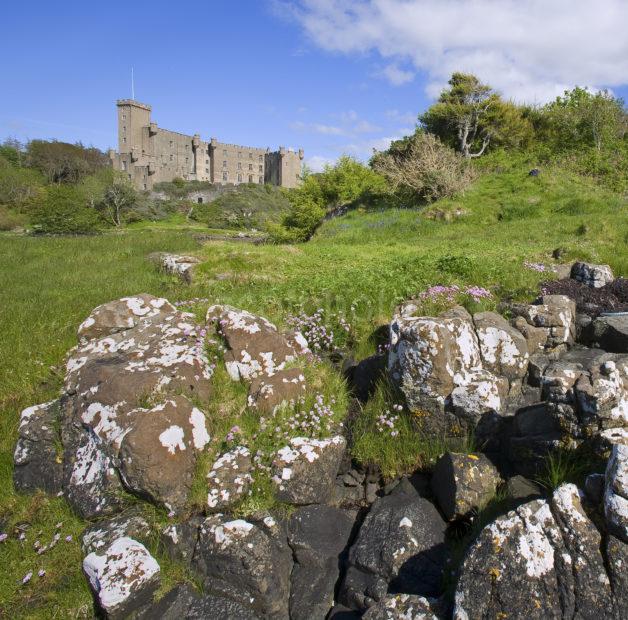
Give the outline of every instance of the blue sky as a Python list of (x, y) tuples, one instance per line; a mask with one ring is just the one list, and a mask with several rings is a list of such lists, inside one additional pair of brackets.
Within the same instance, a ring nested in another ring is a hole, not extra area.
[(161, 2), (15, 2), (4, 6), (1, 43), (3, 96), (0, 100), (0, 138), (13, 136), (23, 140), (38, 137), (82, 142), (104, 148), (115, 145), (115, 99), (130, 96), (130, 70), (134, 67), (136, 99), (153, 105), (153, 119), (162, 127), (244, 145), (303, 147), (310, 164), (315, 168), (345, 152), (362, 158), (412, 129), (417, 116), (441, 89), (452, 69), (472, 70), (513, 99), (543, 102), (572, 84), (608, 87), (621, 96), (628, 95), (628, 39), (624, 32), (628, 17), (628, 2), (621, 0), (585, 0), (467, 0), (268, 0)]

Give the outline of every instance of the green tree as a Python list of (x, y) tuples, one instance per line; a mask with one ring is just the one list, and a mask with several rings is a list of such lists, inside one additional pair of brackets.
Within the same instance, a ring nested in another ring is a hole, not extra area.
[(109, 161), (106, 155), (98, 149), (93, 147), (84, 147), (81, 143), (71, 144), (57, 141), (33, 140), (28, 143), (26, 150), (26, 164), (42, 172), (51, 183), (58, 183), (62, 182), (75, 183), (79, 181), (84, 177), (97, 171), (109, 165)]
[(544, 138), (549, 141), (556, 150), (567, 150), (582, 147), (593, 147), (599, 151), (618, 142), (626, 136), (628, 125), (624, 102), (606, 91), (591, 92), (585, 88), (576, 87), (567, 91), (554, 101), (542, 108), (539, 129)]
[(512, 103), (504, 101), (489, 85), (482, 83), (475, 75), (455, 72), (448, 83), (449, 87), (443, 90), (437, 102), (418, 118), (424, 130), (439, 137), (442, 142), (454, 148), (466, 158), (480, 157), (490, 145), (517, 146), (531, 136), (531, 126), (521, 113), (520, 109)]
[(45, 196), (34, 210), (32, 218), (35, 232), (62, 234), (78, 234), (94, 232), (99, 228), (100, 220), (97, 211), (87, 205), (84, 194), (76, 186), (65, 184), (47, 186)]
[(98, 207), (99, 211), (103, 214), (105, 220), (117, 227), (121, 226), (124, 222), (125, 218), (135, 205), (137, 200), (137, 193), (131, 184), (120, 175), (116, 175), (112, 183), (105, 189), (103, 197)]

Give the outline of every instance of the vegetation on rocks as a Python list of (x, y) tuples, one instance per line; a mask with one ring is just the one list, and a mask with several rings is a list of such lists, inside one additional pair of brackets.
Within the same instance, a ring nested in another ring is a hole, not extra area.
[[(86, 523), (72, 514), (63, 498), (15, 493), (12, 486), (13, 454), (21, 409), (56, 398), (63, 382), (65, 353), (76, 344), (76, 328), (99, 303), (142, 292), (165, 297), (203, 320), (210, 304), (228, 304), (268, 318), (283, 330), (298, 328), (309, 338), (315, 357), (306, 369), (307, 397), (264, 417), (250, 408), (245, 384), (231, 380), (223, 362), (224, 351), (217, 339), (206, 350), (215, 366), (212, 399), (198, 404), (206, 414), (211, 443), (198, 460), (189, 510), (203, 507), (207, 501), (206, 473), (220, 453), (244, 445), (256, 459), (251, 492), (233, 508), (237, 518), (271, 508), (286, 514), (291, 510), (276, 500), (271, 477), (272, 455), (295, 436), (327, 437), (346, 416), (351, 394), (341, 372), (343, 362), (387, 355), (387, 338), (381, 337), (398, 305), (411, 297), (418, 302), (417, 313), (434, 314), (460, 303), (472, 312), (497, 309), (502, 301), (531, 301), (542, 283), (554, 292), (555, 269), (576, 259), (608, 264), (618, 276), (628, 274), (628, 203), (626, 195), (626, 139), (620, 130), (625, 115), (610, 97), (576, 90), (543, 109), (532, 110), (501, 101), (477, 81), (480, 103), (498, 107), (502, 118), (479, 116), (474, 139), (467, 140), (468, 154), (483, 154), (469, 159), (457, 141), (458, 129), (445, 122), (451, 108), (466, 114), (465, 104), (444, 95), (430, 118), (417, 133), (373, 158), (373, 169), (346, 157), (320, 174), (306, 174), (301, 189), (287, 193), (265, 187), (245, 187), (198, 205), (184, 200), (191, 192), (207, 189), (177, 182), (161, 189), (169, 199), (156, 202), (125, 189), (121, 197), (113, 193), (116, 181), (106, 170), (73, 165), (70, 155), (63, 167), (39, 145), (33, 147), (39, 158), (29, 159), (28, 150), (5, 144), (0, 153), (0, 229), (38, 226), (42, 232), (69, 233), (102, 232), (88, 237), (32, 236), (4, 233), (0, 239), (0, 285), (5, 294), (0, 314), (0, 535), (0, 616), (41, 618), (92, 615), (91, 599), (80, 566), (82, 556), (78, 540)], [(478, 449), (464, 438), (454, 443), (421, 432), (395, 388), (382, 376), (367, 403), (353, 402), (345, 422), (355, 463), (379, 471), (387, 482), (403, 474), (428, 471), (446, 449), (468, 453)], [(190, 285), (156, 269), (145, 257), (154, 252), (193, 254), (200, 259)], [(550, 491), (591, 472), (558, 452), (549, 458), (539, 480)], [(162, 568), (162, 590), (193, 578), (182, 564), (169, 558), (155, 535), (149, 549)], [(279, 243), (254, 245), (229, 240), (235, 229), (268, 230)], [(165, 510), (142, 503), (138, 508), (156, 531), (172, 521)], [(409, 178), (392, 180), (393, 168), (378, 167), (388, 158), (424, 180), (421, 186)], [(471, 530), (503, 511), (501, 487)], [(412, 145), (427, 144), (444, 157), (431, 167)], [(219, 227), (226, 238), (199, 243), (192, 235)], [(324, 219), (332, 207), (352, 206), (342, 217)], [(509, 125), (520, 129), (520, 138), (509, 141), (502, 136)], [(571, 132), (573, 140), (559, 151), (556, 136)]]

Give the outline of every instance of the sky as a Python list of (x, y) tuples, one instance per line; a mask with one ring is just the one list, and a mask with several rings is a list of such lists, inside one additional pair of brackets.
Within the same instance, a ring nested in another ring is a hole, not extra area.
[(136, 100), (152, 105), (152, 120), (164, 128), (246, 146), (304, 148), (308, 165), (317, 171), (344, 153), (365, 159), (394, 140), (413, 131), (419, 113), (431, 105), (454, 70), (473, 72), (511, 100), (541, 104), (575, 85), (607, 89), (628, 100), (628, 0), (288, 0), (192, 0), (182, 3), (160, 1), (56, 2), (34, 0), (3, 5), (0, 42), (0, 140), (11, 136), (23, 141), (38, 138), (78, 142), (104, 149), (116, 146), (116, 99), (131, 97), (131, 71), (133, 67)]

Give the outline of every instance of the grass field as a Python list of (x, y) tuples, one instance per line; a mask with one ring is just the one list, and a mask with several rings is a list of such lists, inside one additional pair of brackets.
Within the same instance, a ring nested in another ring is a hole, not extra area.
[[(546, 169), (539, 177), (527, 177), (528, 164), (521, 162), (480, 178), (466, 196), (433, 204), (429, 211), (466, 213), (450, 221), (429, 219), (419, 210), (356, 211), (324, 224), (310, 243), (297, 246), (250, 245), (225, 241), (198, 246), (183, 220), (148, 227), (136, 225), (122, 232), (86, 238), (37, 238), (7, 235), (0, 237), (0, 460), (0, 530), (11, 534), (0, 546), (0, 617), (65, 618), (91, 616), (91, 600), (80, 569), (81, 555), (77, 540), (84, 524), (71, 515), (60, 498), (18, 496), (11, 487), (12, 458), (20, 409), (55, 397), (61, 384), (64, 355), (76, 342), (75, 329), (95, 305), (124, 295), (145, 292), (168, 297), (173, 301), (198, 297), (228, 303), (265, 315), (280, 324), (301, 310), (311, 313), (320, 308), (331, 324), (342, 316), (352, 325), (350, 344), (358, 359), (375, 351), (374, 329), (387, 322), (395, 305), (404, 298), (436, 284), (478, 285), (490, 289), (493, 297), (477, 305), (465, 298), (469, 306), (490, 308), (503, 298), (530, 299), (544, 275), (525, 267), (524, 261), (552, 264), (551, 251), (558, 247), (565, 249), (565, 262), (577, 258), (610, 264), (617, 275), (628, 275), (628, 200), (561, 170)], [(438, 451), (438, 444), (428, 445), (403, 418), (398, 421), (400, 434), (393, 443), (376, 429), (376, 416), (391, 403), (383, 391), (367, 408), (357, 426), (356, 458), (377, 461), (389, 475), (415, 467)], [(155, 251), (196, 252), (204, 259), (196, 283), (188, 288), (154, 270), (144, 256)], [(61, 543), (47, 555), (37, 556), (32, 547), (33, 535), (41, 530), (42, 543), (52, 538), (57, 522), (63, 522)], [(17, 524), (29, 522), (28, 544), (12, 536)], [(235, 385), (222, 393), (225, 400), (242, 397)], [(344, 387), (326, 371), (331, 390), (340, 393)], [(32, 581), (22, 586), (22, 576), (34, 569)], [(177, 579), (177, 567), (169, 567), (168, 579)], [(40, 568), (47, 572), (43, 578), (36, 575)]]

